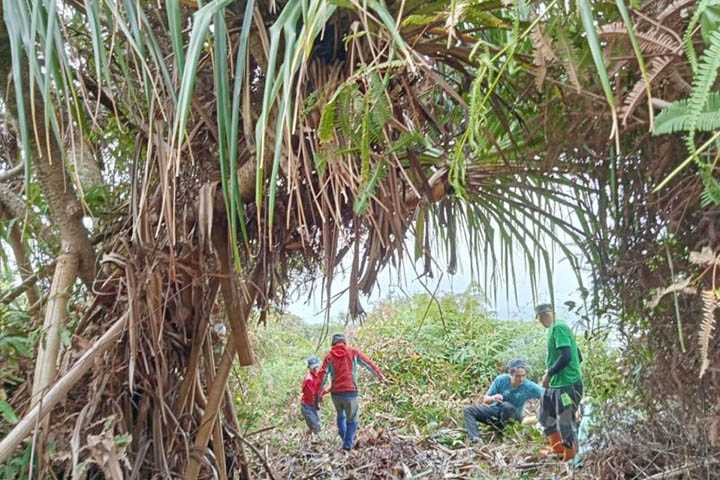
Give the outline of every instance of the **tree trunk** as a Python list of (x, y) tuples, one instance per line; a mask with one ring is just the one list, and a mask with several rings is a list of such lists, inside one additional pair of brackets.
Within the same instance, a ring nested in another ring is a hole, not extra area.
[[(78, 273), (88, 289), (92, 289), (96, 271), (96, 257), (87, 231), (82, 222), (83, 210), (78, 200), (72, 183), (66, 180), (70, 178), (65, 169), (61, 147), (57, 144), (53, 134), (46, 135), (42, 99), (36, 99), (34, 112), (27, 112), (36, 116), (28, 119), (29, 124), (34, 125), (36, 135), (34, 139), (32, 152), (26, 152), (31, 159), (48, 205), (50, 218), (60, 231), (61, 242), (69, 247), (68, 252), (76, 254), (79, 262)], [(11, 55), (9, 38), (5, 22), (0, 20), (0, 93), (5, 100), (7, 114), (14, 118), (18, 117), (16, 98), (17, 93), (6, 87), (14, 83), (6, 82), (11, 72)], [(24, 101), (27, 106), (31, 105), (29, 93), (30, 89), (26, 88)], [(29, 82), (28, 75), (24, 71), (24, 82)], [(49, 137), (49, 146), (44, 142)]]
[(58, 259), (49, 295), (43, 327), (43, 334), (39, 343), (36, 363), (31, 402), (31, 407), (35, 405), (42, 397), (55, 376), (57, 369), (57, 359), (59, 351), (61, 326), (65, 323), (67, 305), (76, 276), (78, 263), (76, 256), (69, 254), (62, 254)]
[[(254, 361), (247, 326), (247, 316), (253, 302), (243, 302), (236, 284), (234, 271), (231, 267), (232, 261), (228, 251), (227, 228), (216, 225), (212, 234), (214, 247), (218, 255), (221, 271), (221, 288), (228, 322), (230, 326), (231, 334), (230, 341), (235, 343), (235, 348), (240, 364), (244, 366), (252, 365)], [(250, 286), (255, 292), (255, 286)], [(252, 298), (256, 298), (253, 293)]]
[[(54, 379), (57, 372), (57, 362), (60, 346), (61, 327), (65, 325), (67, 304), (77, 275), (78, 261), (77, 256), (70, 254), (60, 254), (58, 260), (50, 290), (42, 332), (43, 334), (38, 345), (30, 406), (31, 408), (39, 403), (43, 403), (46, 392)], [(42, 422), (36, 444), (41, 472), (44, 464), (44, 449), (49, 423), (49, 417)]]
[[(23, 242), (21, 230), (17, 223), (11, 227), (9, 234), (9, 242), (12, 248), (18, 270), (21, 278), (24, 283), (32, 274), (32, 266), (25, 252), (25, 243)], [(34, 317), (39, 307), (40, 294), (36, 286), (32, 285), (27, 289), (26, 294), (30, 316)]]

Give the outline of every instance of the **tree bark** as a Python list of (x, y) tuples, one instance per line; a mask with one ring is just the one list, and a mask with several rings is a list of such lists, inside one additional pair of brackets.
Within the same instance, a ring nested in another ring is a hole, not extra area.
[[(46, 135), (44, 118), (43, 101), (35, 101), (35, 119), (29, 118), (29, 124), (36, 126), (36, 134), (33, 151), (26, 154), (31, 158), (49, 208), (50, 218), (59, 230), (62, 242), (70, 248), (69, 252), (77, 255), (79, 262), (78, 272), (86, 286), (91, 290), (96, 271), (96, 257), (87, 231), (82, 222), (83, 211), (72, 184), (66, 180), (70, 178), (65, 169), (61, 147), (55, 140), (54, 135)], [(14, 84), (6, 81), (11, 71), (11, 52), (8, 32), (4, 21), (0, 21), (0, 93), (6, 101), (7, 113), (14, 118), (18, 117), (15, 91), (6, 86)], [(25, 105), (30, 106), (29, 88), (25, 88)], [(49, 146), (44, 142), (49, 137)], [(26, 84), (29, 76), (24, 75)]]
[[(27, 281), (32, 275), (32, 266), (25, 252), (25, 247), (19, 225), (15, 224), (11, 228), (9, 234), (9, 240), (20, 276), (23, 282)], [(40, 293), (35, 285), (31, 285), (26, 291), (26, 295), (30, 314), (34, 325), (37, 325), (34, 318), (39, 308)]]
[(57, 371), (57, 359), (59, 351), (61, 326), (65, 323), (67, 305), (76, 276), (78, 263), (75, 255), (65, 253), (60, 255), (55, 270), (47, 305), (43, 329), (44, 334), (39, 342), (31, 401), (31, 407), (35, 405), (42, 397), (46, 389), (52, 381)]
[[(231, 335), (230, 341), (234, 343), (240, 364), (244, 366), (252, 365), (254, 360), (247, 327), (247, 317), (253, 302), (243, 302), (240, 297), (240, 293), (236, 285), (234, 269), (231, 268), (232, 262), (228, 251), (227, 228), (216, 225), (212, 234), (214, 247), (217, 251), (221, 272), (221, 289), (228, 321), (230, 325)], [(255, 291), (255, 285), (249, 287)], [(249, 295), (254, 299), (256, 295)]]
[[(46, 392), (57, 373), (57, 362), (60, 346), (61, 327), (66, 323), (66, 312), (68, 301), (77, 276), (78, 258), (72, 254), (61, 254), (58, 260), (50, 290), (43, 327), (43, 335), (38, 345), (33, 383), (32, 385), (31, 408), (37, 404), (42, 403)], [(49, 417), (44, 419), (40, 426), (36, 446), (38, 454), (40, 473), (46, 463), (44, 458), (45, 444), (49, 427)]]

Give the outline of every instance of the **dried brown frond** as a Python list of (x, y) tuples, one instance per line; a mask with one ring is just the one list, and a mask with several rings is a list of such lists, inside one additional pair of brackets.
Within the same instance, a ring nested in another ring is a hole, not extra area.
[[(636, 32), (636, 36), (640, 42), (641, 52), (649, 54), (677, 54), (682, 47), (680, 41), (667, 33), (655, 30), (649, 31), (640, 31)], [(621, 21), (601, 26), (599, 33), (603, 38), (608, 39), (618, 37), (630, 45), (630, 41), (626, 26)]]
[(702, 362), (700, 372), (700, 378), (704, 375), (710, 365), (710, 342), (715, 328), (716, 318), (715, 314), (718, 304), (715, 291), (711, 290), (705, 290), (702, 292), (703, 308), (703, 320), (701, 324), (698, 341), (700, 348)]
[[(646, 99), (646, 83), (644, 79), (640, 79), (635, 84), (629, 93), (625, 97), (622, 108), (620, 110), (623, 126), (627, 126), (628, 120), (640, 104), (643, 99)], [(669, 57), (655, 57), (650, 61), (648, 75), (648, 80), (652, 83), (656, 82), (665, 70), (672, 62), (674, 58)]]
[(556, 60), (556, 56), (551, 46), (550, 42), (545, 36), (540, 23), (531, 32), (530, 37), (534, 47), (533, 54), (533, 62), (536, 67), (536, 75), (535, 80), (537, 89), (541, 91), (547, 71), (547, 64), (551, 61)]

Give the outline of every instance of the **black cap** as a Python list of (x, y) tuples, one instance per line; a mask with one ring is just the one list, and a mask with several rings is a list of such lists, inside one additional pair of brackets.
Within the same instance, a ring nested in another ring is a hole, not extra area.
[(335, 345), (338, 343), (346, 343), (346, 340), (344, 334), (339, 333), (335, 334), (334, 334), (332, 338), (331, 345)]
[(551, 304), (540, 304), (535, 307), (535, 312), (537, 317), (538, 316), (544, 313), (553, 312), (554, 310)]

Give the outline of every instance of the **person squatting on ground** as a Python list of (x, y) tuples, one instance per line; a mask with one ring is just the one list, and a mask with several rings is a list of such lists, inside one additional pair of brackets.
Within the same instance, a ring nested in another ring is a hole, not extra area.
[(542, 381), (545, 392), (542, 398), (539, 420), (543, 427), (550, 446), (545, 453), (562, 455), (565, 462), (574, 458), (578, 450), (577, 436), (576, 413), (583, 395), (583, 385), (580, 365), (582, 358), (573, 333), (566, 323), (555, 319), (553, 307), (547, 303), (536, 307), (537, 320), (548, 330), (547, 339), (546, 371)]
[(376, 376), (379, 380), (385, 383), (386, 379), (378, 367), (364, 354), (358, 350), (348, 346), (343, 334), (335, 334), (332, 338), (332, 348), (324, 360), (320, 372), (320, 388), (323, 389), (329, 375), (332, 379), (330, 391), (337, 414), (337, 425), (339, 436), (341, 437), (343, 450), (348, 451), (353, 447), (355, 435), (357, 428), (357, 420), (359, 405), (357, 381), (358, 367), (363, 366)]
[(312, 356), (307, 359), (308, 372), (304, 379), (302, 386), (301, 409), (302, 415), (309, 429), (309, 434), (319, 434), (321, 427), (319, 413), (319, 404), (322, 398), (320, 384), (320, 362), (317, 356)]
[(535, 383), (527, 379), (528, 367), (527, 363), (521, 359), (515, 359), (508, 363), (508, 373), (498, 375), (494, 380), (482, 400), (482, 404), (469, 406), (464, 409), (464, 423), (470, 441), (474, 443), (480, 440), (478, 422), (488, 425), (500, 433), (510, 421), (522, 421), (523, 411), (526, 401), (532, 399), (540, 399), (543, 393), (543, 389)]

